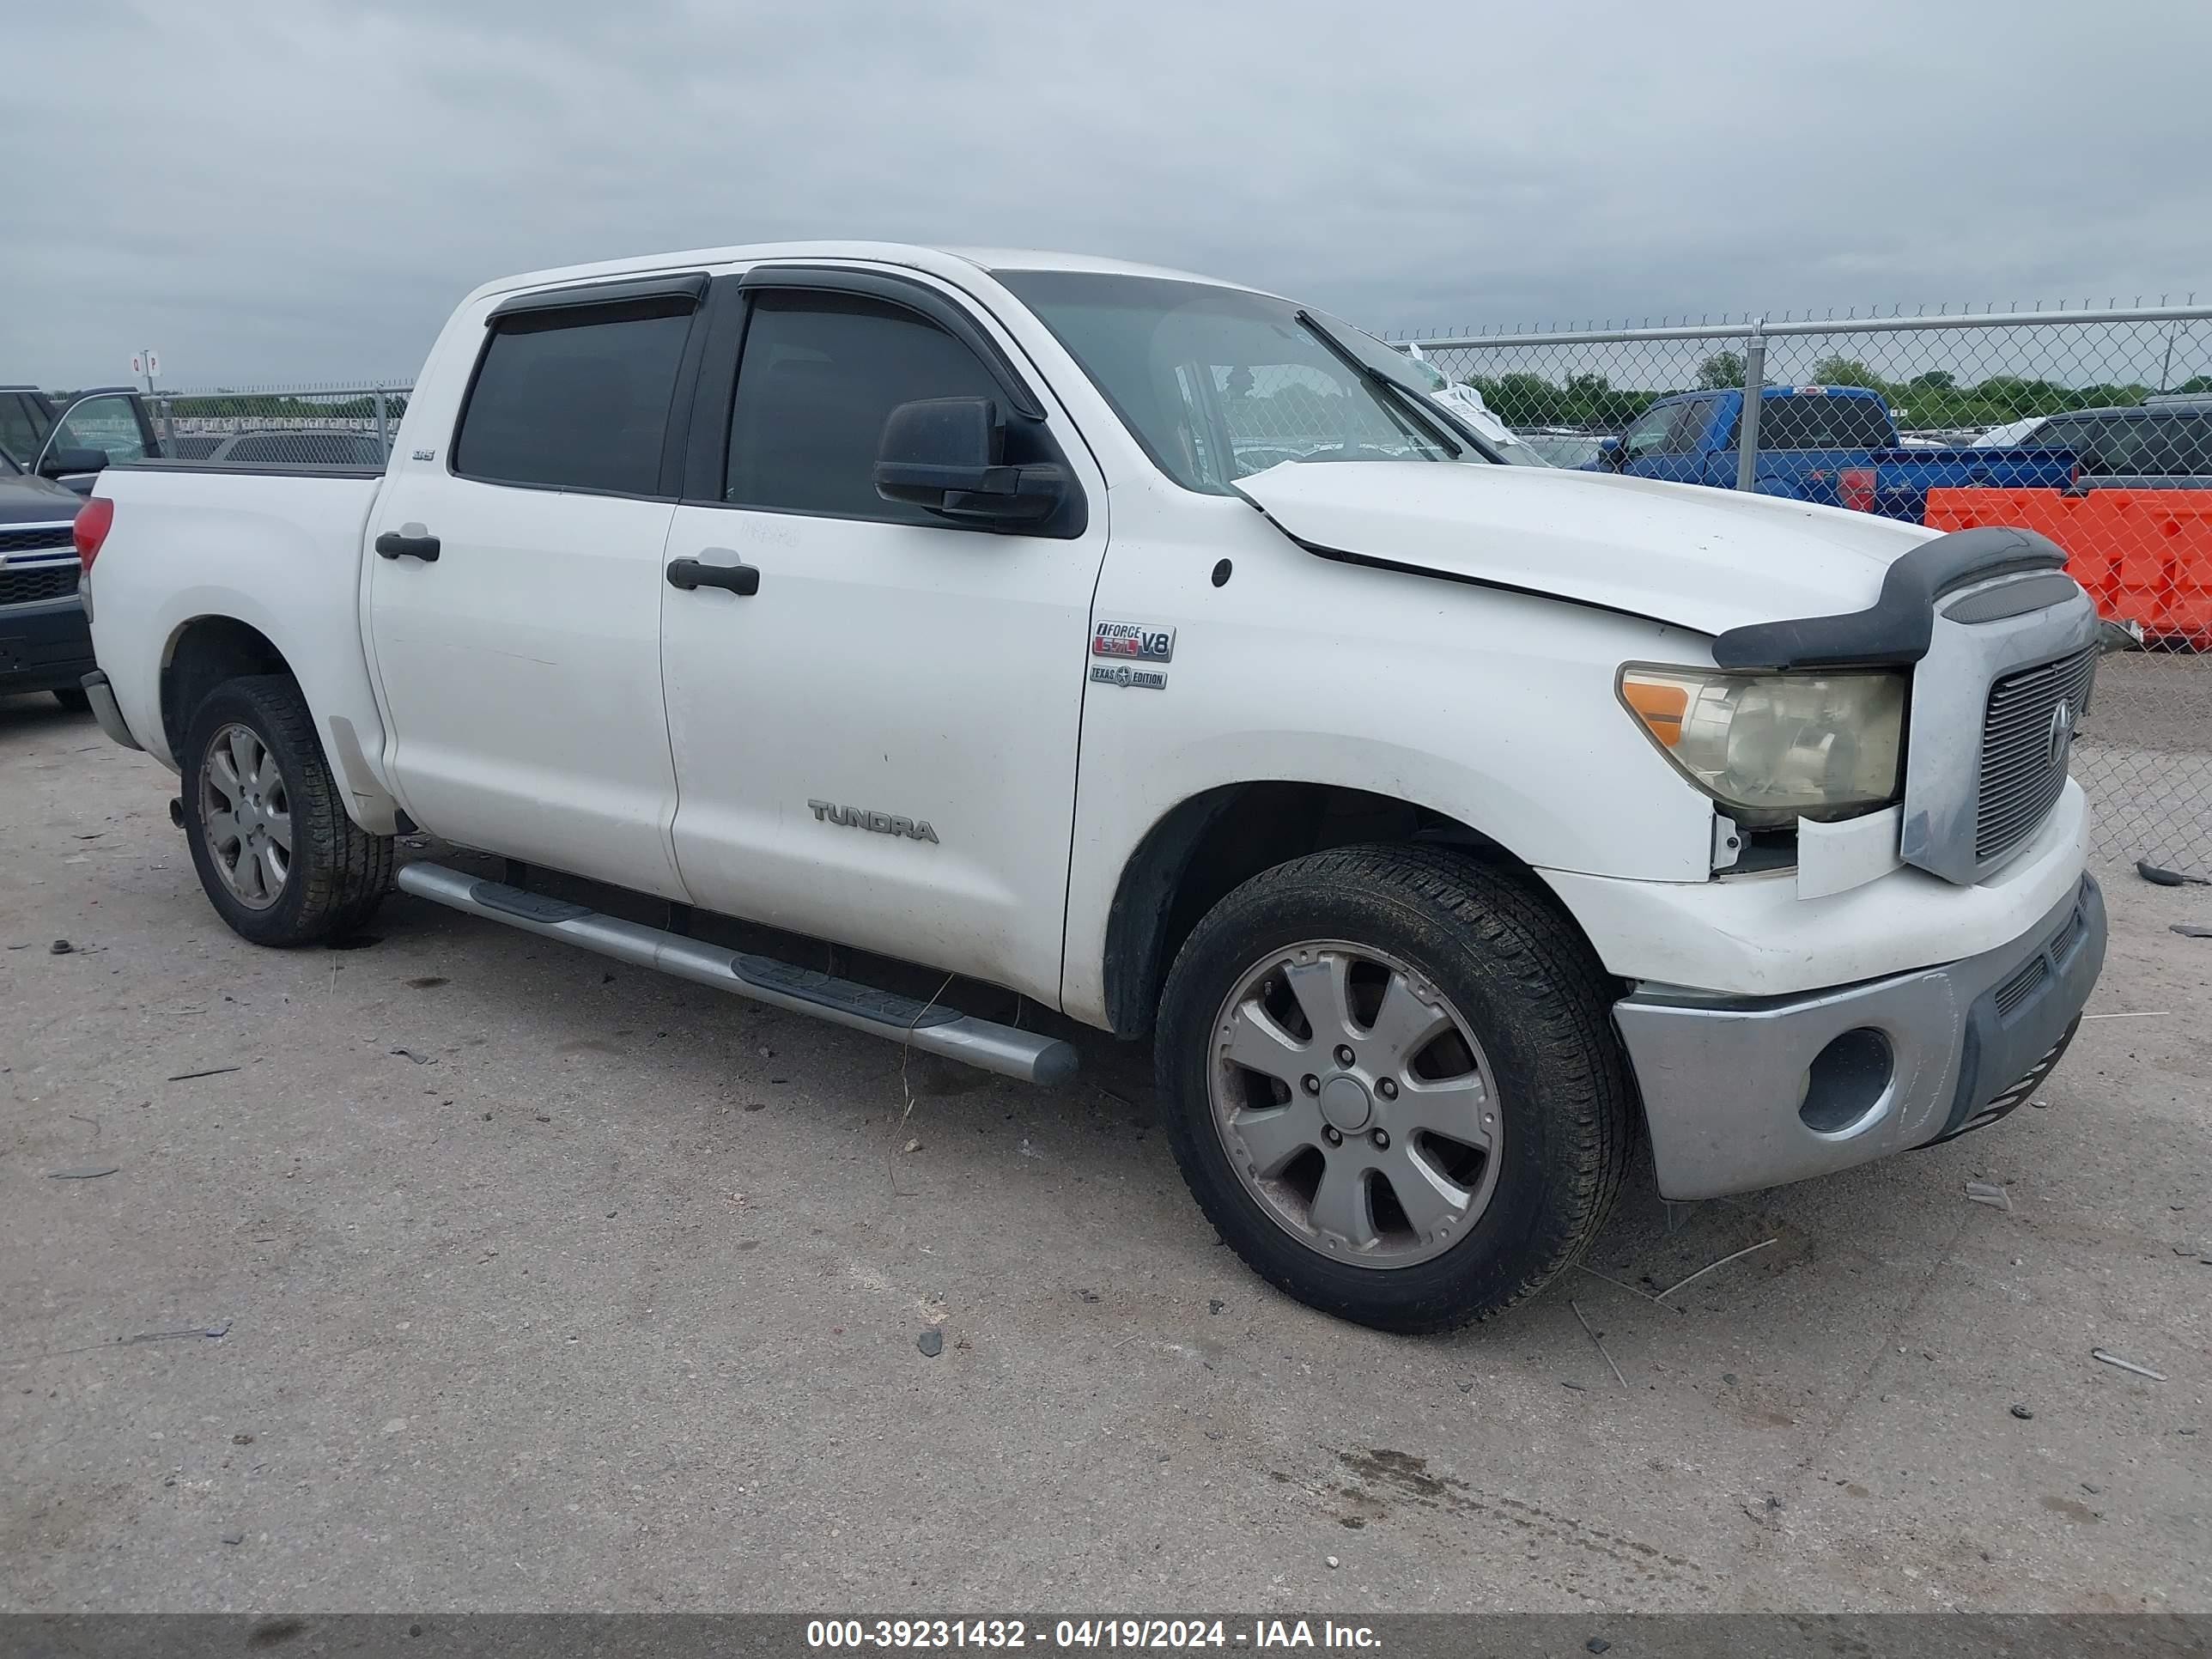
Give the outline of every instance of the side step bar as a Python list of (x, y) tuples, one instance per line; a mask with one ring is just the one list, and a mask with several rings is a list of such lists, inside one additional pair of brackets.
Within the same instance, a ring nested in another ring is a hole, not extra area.
[(399, 890), (466, 913), (794, 1012), (811, 1016), (1020, 1080), (1042, 1084), (1062, 1083), (1076, 1074), (1080, 1060), (1073, 1045), (761, 956), (731, 951), (434, 863), (416, 861), (402, 868), (396, 881)]

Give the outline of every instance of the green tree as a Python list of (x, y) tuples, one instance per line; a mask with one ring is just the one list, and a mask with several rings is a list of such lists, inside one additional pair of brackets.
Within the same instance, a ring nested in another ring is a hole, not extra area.
[(1699, 363), (1697, 385), (1701, 390), (1719, 390), (1741, 387), (1745, 380), (1746, 362), (1742, 354), (1731, 350), (1721, 350), (1707, 356)]
[(1832, 354), (1820, 360), (1814, 367), (1813, 383), (1826, 386), (1849, 386), (1887, 392), (1887, 384), (1863, 362), (1836, 354)]

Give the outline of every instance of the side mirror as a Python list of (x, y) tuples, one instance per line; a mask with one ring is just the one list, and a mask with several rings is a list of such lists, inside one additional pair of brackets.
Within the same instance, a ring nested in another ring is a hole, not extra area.
[(36, 470), (40, 476), (49, 479), (58, 479), (67, 475), (95, 473), (105, 469), (109, 464), (109, 456), (100, 449), (86, 447), (55, 447), (48, 450), (40, 458)]
[(994, 400), (985, 398), (948, 398), (908, 402), (893, 408), (885, 420), (872, 477), (878, 494), (885, 500), (916, 506), (954, 522), (984, 525), (1033, 523), (1052, 515), (1066, 496), (1068, 483), (1060, 466), (1046, 464), (1007, 465), (1003, 459), (1006, 429)]
[(1628, 459), (1620, 438), (1608, 437), (1600, 440), (1595, 458), (1599, 466), (1609, 470), (1620, 471)]

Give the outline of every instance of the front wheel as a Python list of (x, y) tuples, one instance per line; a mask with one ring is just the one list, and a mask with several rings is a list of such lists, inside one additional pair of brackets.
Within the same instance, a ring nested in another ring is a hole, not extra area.
[(182, 754), (185, 830), (195, 866), (213, 907), (233, 930), (252, 943), (275, 946), (300, 946), (352, 932), (368, 918), (391, 884), (394, 840), (363, 830), (350, 819), (297, 684), (289, 675), (238, 677), (216, 687), (191, 715)]
[(1498, 1312), (1539, 1290), (1594, 1238), (1617, 1192), (1628, 1150), (1632, 1088), (1608, 1018), (1611, 994), (1600, 966), (1566, 917), (1514, 878), (1443, 849), (1374, 846), (1322, 853), (1260, 874), (1232, 892), (1200, 921), (1179, 955), (1164, 993), (1156, 1061), (1172, 1141), (1184, 1177), (1217, 1231), (1256, 1272), (1309, 1305), (1377, 1328), (1411, 1333), (1444, 1331)]

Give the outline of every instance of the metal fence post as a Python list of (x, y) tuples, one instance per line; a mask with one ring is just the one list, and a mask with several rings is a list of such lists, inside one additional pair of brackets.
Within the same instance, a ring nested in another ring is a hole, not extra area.
[(1750, 492), (1756, 490), (1758, 441), (1765, 379), (1765, 345), (1763, 317), (1753, 322), (1746, 345), (1744, 362), (1743, 407), (1740, 422), (1739, 452), (1735, 487), (1738, 491)]
[(388, 463), (391, 457), (391, 446), (388, 425), (386, 394), (381, 385), (373, 388), (377, 438), (385, 460)]

